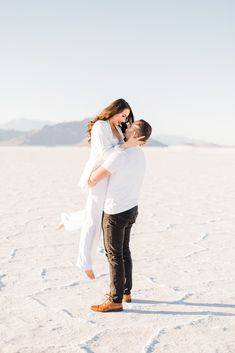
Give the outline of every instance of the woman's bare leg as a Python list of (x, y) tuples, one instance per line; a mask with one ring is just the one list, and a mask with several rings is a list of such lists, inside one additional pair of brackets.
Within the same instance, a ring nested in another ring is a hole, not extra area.
[(64, 225), (65, 224), (61, 223), (56, 226), (56, 230), (59, 230), (64, 229)]
[(94, 279), (95, 279), (95, 276), (93, 270), (85, 270), (85, 274), (89, 277), (87, 278)]

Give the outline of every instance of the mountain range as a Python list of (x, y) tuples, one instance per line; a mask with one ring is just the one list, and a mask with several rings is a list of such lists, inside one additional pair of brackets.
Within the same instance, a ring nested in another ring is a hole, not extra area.
[(21, 119), (11, 120), (10, 122), (0, 125), (0, 129), (7, 130), (15, 130), (25, 132), (33, 130), (38, 130), (42, 128), (47, 125), (53, 125), (53, 123), (49, 121), (35, 120), (23, 118), (19, 118)]
[[(20, 145), (49, 146), (72, 145), (77, 145), (84, 146), (88, 145), (87, 140), (87, 124), (92, 118), (86, 118), (86, 119), (79, 121), (66, 122), (54, 124), (48, 121), (44, 121), (25, 119), (21, 119), (15, 120), (3, 125), (0, 125), (0, 145)], [(202, 141), (173, 135), (161, 135), (159, 134), (149, 139), (147, 146), (158, 147), (165, 147), (173, 145), (184, 145), (207, 146), (215, 146), (217, 145)]]

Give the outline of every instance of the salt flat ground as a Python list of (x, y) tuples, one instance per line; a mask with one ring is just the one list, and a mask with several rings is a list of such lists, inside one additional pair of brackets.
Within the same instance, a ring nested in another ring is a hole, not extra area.
[(61, 211), (75, 211), (84, 207), (85, 198), (76, 185), (89, 152), (88, 148), (66, 147), (61, 148), (17, 147), (0, 147), (1, 170), (0, 181), (1, 246), (0, 251), (0, 353), (76, 353), (80, 352), (99, 353), (153, 352), (176, 353), (235, 353), (235, 263), (234, 259), (235, 241), (235, 149), (182, 147), (160, 148), (145, 148), (148, 166), (139, 204), (139, 216), (131, 238), (134, 272), (133, 303), (124, 304), (124, 311), (119, 313), (96, 313), (89, 310), (90, 305), (100, 303), (108, 289), (108, 266), (101, 246), (97, 255), (95, 270), (97, 279), (91, 282), (75, 265), (80, 234), (54, 231)]

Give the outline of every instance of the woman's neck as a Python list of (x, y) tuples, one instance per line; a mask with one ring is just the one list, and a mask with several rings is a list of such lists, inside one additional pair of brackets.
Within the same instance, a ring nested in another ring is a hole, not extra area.
[(120, 140), (122, 139), (122, 137), (119, 132), (116, 125), (109, 121), (109, 122), (113, 135)]

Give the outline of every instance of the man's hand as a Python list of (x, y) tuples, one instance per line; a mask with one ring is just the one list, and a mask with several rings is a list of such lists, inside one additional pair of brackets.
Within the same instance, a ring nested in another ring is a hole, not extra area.
[(111, 173), (106, 170), (106, 169), (101, 166), (102, 167), (99, 167), (91, 173), (91, 174), (88, 180), (88, 185), (89, 187), (93, 187), (99, 182), (103, 179), (111, 175)]
[(88, 180), (88, 186), (90, 187), (94, 187), (95, 186), (97, 182), (92, 176), (92, 174), (91, 174)]

